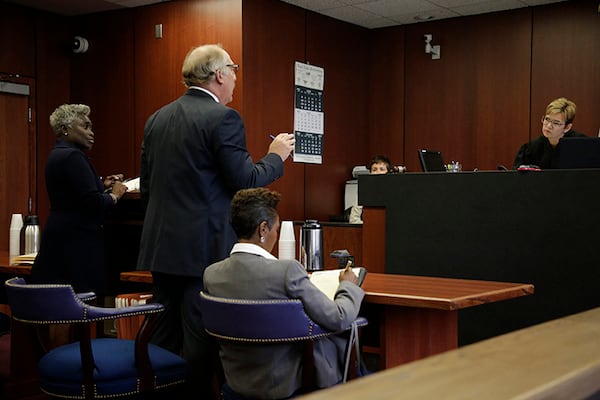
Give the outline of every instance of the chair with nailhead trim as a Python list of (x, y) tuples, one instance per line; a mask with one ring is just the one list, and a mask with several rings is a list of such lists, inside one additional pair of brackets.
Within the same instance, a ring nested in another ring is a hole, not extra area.
[[(233, 299), (216, 297), (204, 292), (200, 292), (200, 302), (203, 322), (206, 332), (220, 341), (228, 341), (259, 344), (304, 342), (302, 375), (303, 383), (301, 391), (305, 393), (315, 390), (315, 371), (313, 353), (313, 342), (327, 336), (348, 332), (350, 333), (350, 343), (347, 350), (346, 359), (346, 372), (350, 374), (350, 378), (356, 377), (360, 366), (360, 355), (358, 343), (358, 329), (368, 324), (366, 318), (359, 316), (348, 329), (341, 332), (332, 332), (315, 323), (306, 313), (300, 299), (251, 300), (245, 299)], [(222, 393), (224, 400), (246, 400), (243, 396), (234, 392), (225, 381)], [(345, 373), (344, 381), (348, 378)]]
[[(79, 341), (59, 346), (42, 355), (38, 363), (39, 383), (42, 391), (53, 397), (85, 400), (132, 397), (140, 398), (158, 393), (173, 393), (184, 384), (186, 363), (182, 357), (152, 344), (148, 343), (156, 318), (165, 307), (156, 303), (120, 308), (98, 307), (84, 303), (85, 298), (76, 294), (70, 285), (52, 284), (27, 284), (23, 278), (11, 278), (4, 283), (13, 318), (18, 321), (36, 326), (53, 324), (70, 325), (78, 328)], [(146, 314), (146, 318), (135, 340), (128, 340), (112, 338), (92, 338), (91, 328), (98, 322)]]

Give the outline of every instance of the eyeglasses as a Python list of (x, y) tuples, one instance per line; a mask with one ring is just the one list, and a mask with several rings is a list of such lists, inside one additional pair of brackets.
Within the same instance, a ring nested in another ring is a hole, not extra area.
[(230, 68), (235, 72), (237, 73), (238, 72), (240, 67), (239, 68), (239, 64), (226, 64), (225, 66)]
[[(232, 69), (234, 73), (236, 73), (238, 72), (240, 67), (239, 64), (226, 64), (225, 67), (228, 67)], [(212, 71), (208, 74), (210, 75), (214, 75), (216, 72), (216, 71)], [(218, 68), (217, 71), (223, 69), (222, 68)]]
[(542, 124), (550, 124), (554, 127), (560, 127), (565, 125), (565, 123), (561, 123), (563, 122), (557, 120), (553, 120), (546, 116), (543, 116), (541, 120)]

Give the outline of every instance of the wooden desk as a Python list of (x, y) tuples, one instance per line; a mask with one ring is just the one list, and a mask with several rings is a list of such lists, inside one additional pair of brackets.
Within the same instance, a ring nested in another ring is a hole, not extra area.
[[(460, 309), (514, 298), (534, 294), (534, 286), (530, 284), (497, 282), (373, 273), (368, 273), (362, 287), (366, 293), (364, 302), (374, 307), (378, 312), (380, 344), (379, 352), (382, 368), (390, 368), (408, 362), (457, 348), (458, 344), (458, 331), (457, 314)], [(144, 271), (121, 272), (121, 280), (131, 282), (152, 284), (151, 273)]]
[(544, 399), (586, 399), (593, 395), (597, 400), (600, 389), (600, 340), (600, 307), (499, 336), (425, 359), (384, 371), (302, 397), (307, 400), (362, 400), (366, 399), (389, 400), (403, 399), (420, 400), (440, 399), (451, 400), (478, 399), (494, 400), (517, 399), (525, 400)]
[(375, 305), (379, 313), (379, 338), (381, 367), (385, 369), (457, 348), (458, 344), (458, 310), (479, 305), (534, 294), (534, 286), (530, 284), (498, 282), (390, 274), (368, 273), (363, 286), (366, 293), (364, 303)]
[(31, 274), (31, 265), (10, 265), (9, 259), (9, 255), (7, 251), (0, 251), (0, 274), (19, 276), (27, 276)]

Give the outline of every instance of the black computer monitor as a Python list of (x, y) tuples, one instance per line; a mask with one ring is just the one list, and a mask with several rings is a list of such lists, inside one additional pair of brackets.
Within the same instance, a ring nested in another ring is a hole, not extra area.
[(418, 155), (419, 159), (423, 172), (442, 171), (446, 171), (447, 169), (440, 151), (435, 151), (423, 149), (418, 149)]
[(569, 137), (567, 138), (562, 138), (557, 146), (558, 156), (558, 169), (564, 169), (593, 168), (600, 168), (600, 137)]

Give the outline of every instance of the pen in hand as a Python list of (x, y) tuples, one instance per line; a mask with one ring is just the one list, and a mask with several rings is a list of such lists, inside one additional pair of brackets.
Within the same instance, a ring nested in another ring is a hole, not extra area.
[[(269, 134), (269, 136), (271, 140), (275, 140), (276, 138), (273, 134)], [(290, 153), (290, 155), (293, 155), (294, 154), (294, 150), (292, 149)]]
[(348, 269), (349, 271), (352, 265), (352, 260), (349, 259), (347, 262), (346, 266), (345, 267), (344, 272), (348, 271)]

